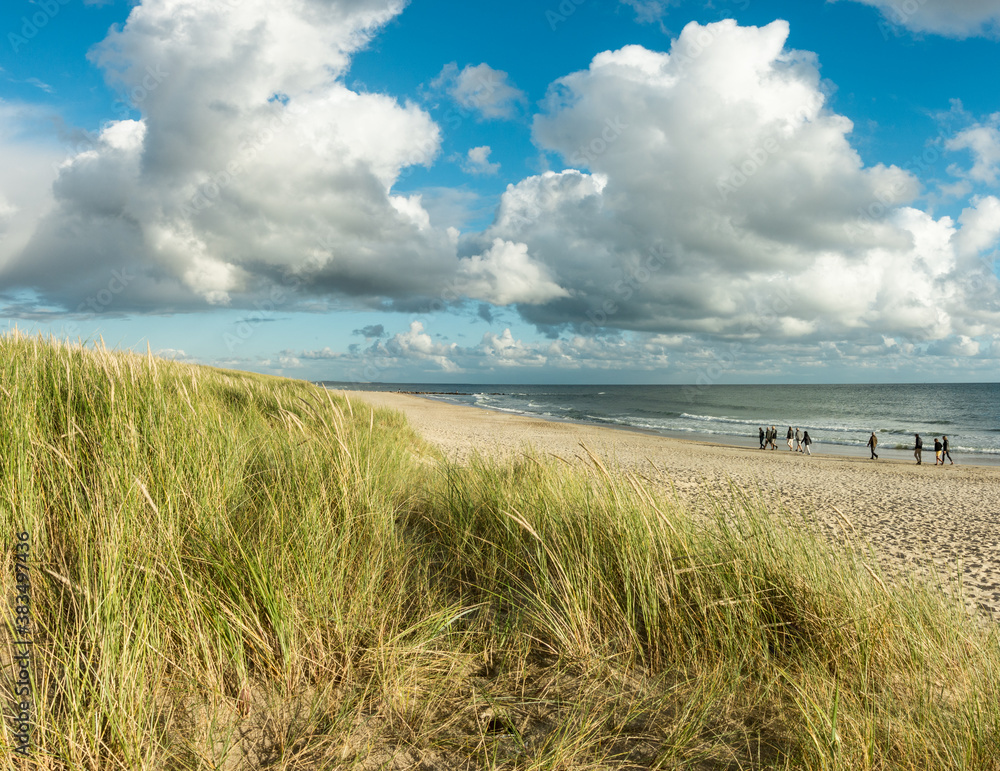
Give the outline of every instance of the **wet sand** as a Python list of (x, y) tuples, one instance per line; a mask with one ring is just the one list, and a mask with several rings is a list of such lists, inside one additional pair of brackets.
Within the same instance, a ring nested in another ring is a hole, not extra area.
[(963, 594), (969, 607), (1000, 621), (1000, 466), (934, 465), (934, 452), (925, 448), (922, 465), (907, 461), (825, 454), (808, 456), (788, 450), (783, 443), (774, 451), (697, 442), (604, 427), (541, 420), (396, 393), (350, 391), (345, 397), (402, 411), (417, 431), (452, 460), (464, 461), (474, 453), (495, 456), (518, 454), (528, 447), (568, 459), (587, 457), (583, 444), (610, 463), (636, 471), (657, 484), (674, 487), (681, 498), (691, 501), (704, 500), (704, 492), (726, 492), (730, 483), (748, 491), (759, 490), (772, 505), (803, 514), (832, 534), (843, 532), (835, 507), (852, 522), (857, 532), (877, 549), (889, 570), (896, 566), (924, 569), (933, 562), (946, 576), (962, 575)]

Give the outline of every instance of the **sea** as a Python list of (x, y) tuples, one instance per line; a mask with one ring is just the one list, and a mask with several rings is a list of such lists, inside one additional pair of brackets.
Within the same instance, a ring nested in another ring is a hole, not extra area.
[(778, 448), (787, 452), (785, 436), (789, 426), (810, 432), (813, 453), (870, 456), (866, 446), (872, 430), (878, 435), (880, 457), (913, 460), (914, 433), (923, 438), (925, 462), (933, 463), (933, 439), (947, 434), (954, 462), (1000, 466), (1000, 383), (947, 384), (789, 385), (474, 385), (419, 383), (344, 383), (325, 381), (318, 384), (337, 389), (393, 391), (418, 394), (445, 402), (558, 421), (570, 421), (758, 449), (758, 427), (776, 426), (779, 435)]

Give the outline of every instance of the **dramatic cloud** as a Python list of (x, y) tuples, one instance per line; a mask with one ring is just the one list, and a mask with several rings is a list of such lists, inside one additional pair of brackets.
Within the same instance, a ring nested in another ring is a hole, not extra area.
[[(952, 219), (917, 209), (921, 180), (898, 166), (866, 165), (850, 142), (852, 122), (829, 109), (814, 54), (786, 49), (787, 23), (741, 28), (733, 21), (686, 26), (667, 54), (636, 46), (598, 53), (587, 68), (553, 82), (531, 129), (538, 151), (555, 168), (508, 184), (485, 231), (459, 233), (482, 198), (449, 187), (400, 194), (393, 191), (406, 169), (437, 160), (442, 130), (421, 107), (380, 94), (353, 92), (342, 81), (351, 56), (402, 7), (384, 0), (288, 0), (146, 0), (91, 55), (122, 94), (120, 118), (62, 160), (42, 150), (24, 161), (23, 115), (0, 101), (0, 162), (18, 171), (0, 178), (0, 289), (33, 290), (40, 304), (68, 309), (174, 312), (216, 307), (325, 309), (350, 306), (418, 313), (460, 308), (486, 321), (517, 313), (549, 337), (541, 344), (491, 332), (471, 349), (430, 336), (431, 315), (390, 337), (381, 325), (363, 328), (350, 359), (385, 361), (416, 359), (451, 373), (475, 366), (599, 366), (626, 355), (636, 370), (679, 357), (708, 368), (722, 350), (744, 362), (908, 355), (917, 349), (945, 356), (983, 356), (994, 350), (1000, 307), (993, 262), (1000, 235), (1000, 199), (980, 194)], [(504, 72), (490, 67), (450, 64), (433, 84), (482, 120), (514, 118), (528, 103)], [(995, 115), (963, 129), (943, 146), (951, 153), (971, 152), (971, 165), (951, 167), (963, 183), (983, 194), (1000, 176), (1000, 125)], [(456, 157), (471, 173), (495, 173), (488, 144)], [(287, 352), (286, 361), (315, 359), (319, 354)], [(663, 3), (629, 3), (651, 13)]]
[(524, 93), (509, 83), (508, 73), (493, 68), (484, 63), (475, 66), (467, 65), (460, 72), (456, 63), (452, 62), (445, 66), (437, 78), (432, 82), (432, 86), (446, 91), (460, 107), (488, 119), (508, 119), (515, 116), (519, 107), (527, 101)]
[[(983, 254), (995, 247), (1000, 227), (992, 214), (997, 199), (983, 198), (967, 209), (958, 224), (905, 206), (919, 191), (918, 179), (897, 167), (865, 166), (847, 139), (852, 123), (827, 109), (813, 55), (784, 49), (789, 27), (783, 22), (747, 29), (725, 21), (706, 26), (688, 24), (667, 55), (635, 46), (596, 55), (588, 70), (567, 75), (552, 86), (544, 111), (533, 123), (536, 142), (579, 168), (532, 177), (507, 188), (494, 223), (482, 236), (467, 239), (463, 249), (480, 249), (497, 239), (520, 243), (535, 262), (546, 267), (563, 294), (547, 302), (520, 307), (521, 314), (544, 329), (559, 330), (568, 325), (586, 333), (601, 328), (701, 335), (713, 340), (875, 340), (884, 334), (924, 341), (954, 334), (982, 335), (986, 321), (999, 322), (996, 285)], [(980, 277), (971, 296), (970, 275)]]
[(905, 28), (917, 32), (928, 32), (961, 39), (975, 36), (998, 37), (1000, 33), (1000, 2), (996, 0), (949, 0), (945, 2), (938, 0), (854, 0), (879, 9), (888, 25)]
[(28, 246), (3, 266), (2, 283), (33, 288), (48, 300), (73, 310), (107, 286), (115, 271), (128, 271), (134, 279), (115, 299), (115, 310), (180, 310), (227, 304), (248, 306), (262, 298), (291, 302), (297, 291), (352, 296), (373, 304), (383, 297), (434, 294), (455, 268), (454, 236), (431, 228), (419, 196), (397, 197), (389, 191), (404, 167), (433, 162), (439, 147), (439, 129), (424, 111), (382, 95), (353, 93), (339, 81), (352, 53), (400, 9), (400, 5), (369, 0), (335, 3), (318, 0), (297, 0), (276, 6), (263, 0), (234, 3), (217, 0), (149, 0), (133, 9), (124, 28), (113, 32), (91, 55), (142, 118), (109, 123), (87, 149), (65, 160), (53, 187), (57, 207), (37, 228)]

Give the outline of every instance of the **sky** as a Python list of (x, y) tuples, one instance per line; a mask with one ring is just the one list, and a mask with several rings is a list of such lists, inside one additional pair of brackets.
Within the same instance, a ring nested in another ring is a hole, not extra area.
[(1000, 382), (1000, 89), (1000, 0), (409, 0), (4, 0), (0, 16), (0, 334), (13, 330), (154, 353), (183, 361), (313, 380), (457, 383)]

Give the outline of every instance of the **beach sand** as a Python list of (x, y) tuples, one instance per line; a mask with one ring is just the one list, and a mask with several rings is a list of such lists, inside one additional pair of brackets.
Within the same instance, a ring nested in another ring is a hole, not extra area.
[(750, 493), (759, 490), (772, 508), (803, 515), (835, 539), (843, 538), (844, 526), (834, 507), (849, 519), (859, 537), (874, 546), (887, 570), (903, 567), (923, 574), (932, 563), (945, 578), (961, 575), (964, 602), (977, 613), (1000, 619), (1000, 467), (955, 464), (935, 467), (933, 450), (924, 452), (922, 464), (893, 460), (869, 460), (866, 450), (854, 457), (827, 454), (809, 456), (789, 451), (782, 442), (776, 452), (677, 439), (633, 431), (536, 419), (397, 393), (340, 391), (350, 399), (402, 411), (415, 429), (453, 461), (463, 462), (474, 453), (499, 457), (520, 453), (530, 446), (537, 452), (589, 463), (582, 443), (609, 464), (639, 473), (656, 484), (674, 488), (685, 502), (705, 504), (705, 492), (727, 494), (730, 482)]

